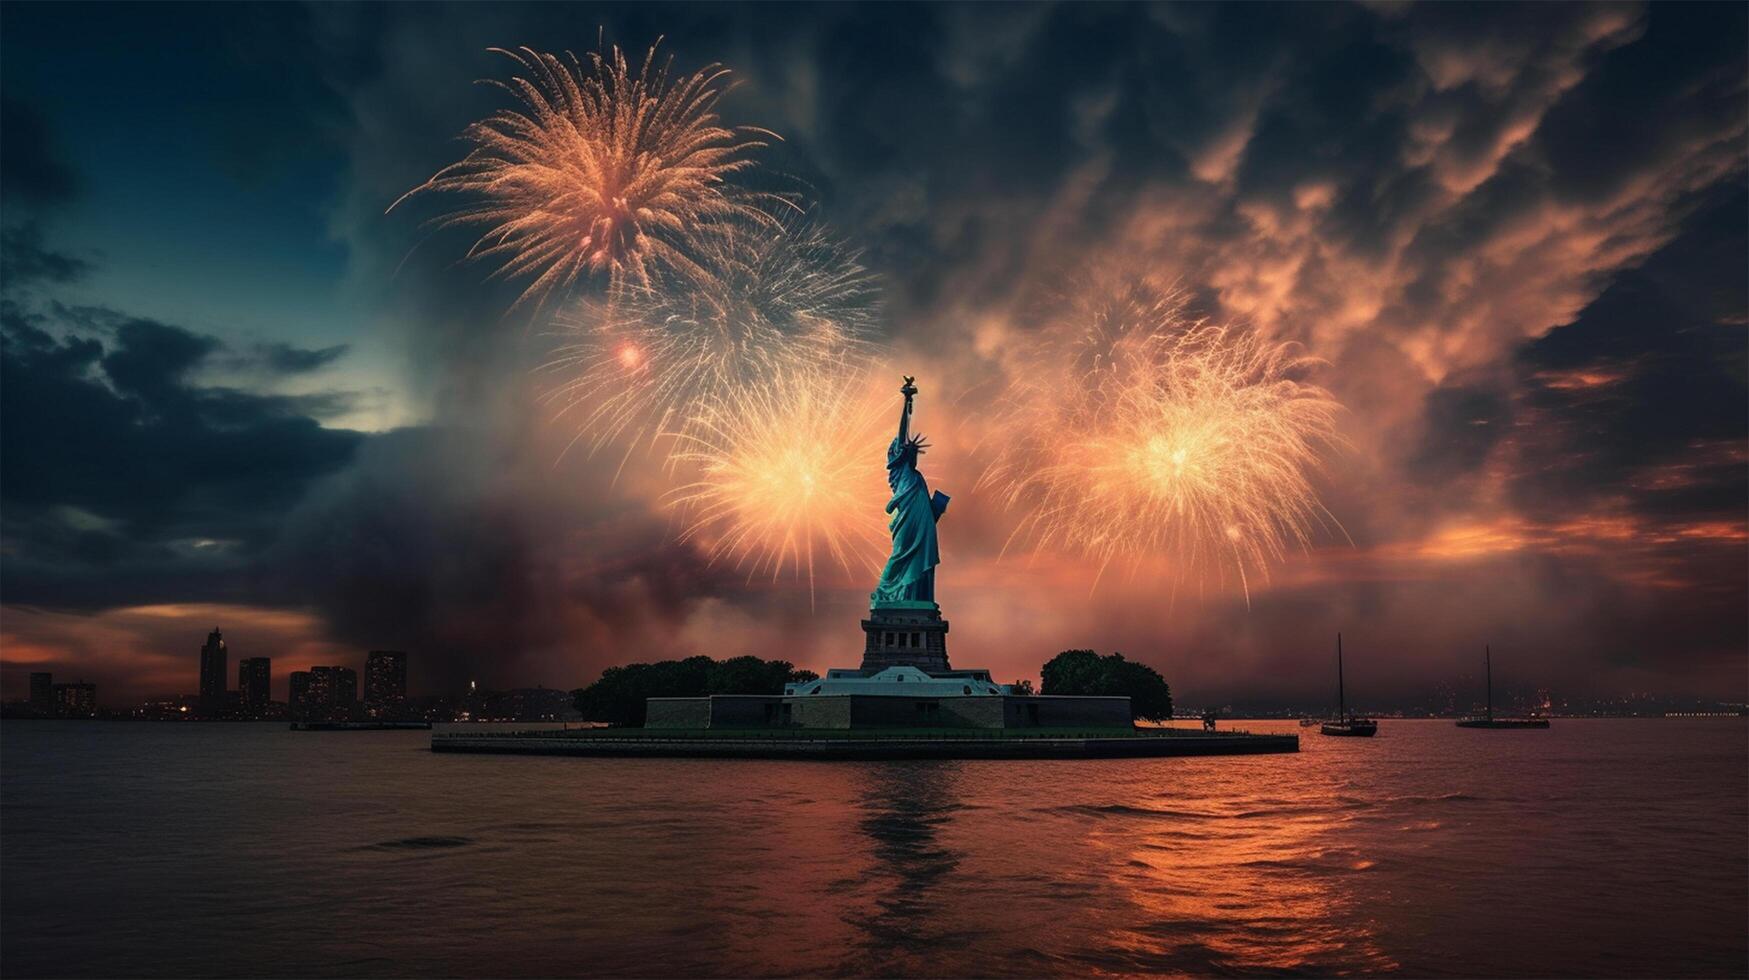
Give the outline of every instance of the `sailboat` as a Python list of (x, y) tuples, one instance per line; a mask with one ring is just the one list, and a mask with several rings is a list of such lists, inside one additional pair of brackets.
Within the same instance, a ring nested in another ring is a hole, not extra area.
[(1370, 737), (1376, 734), (1378, 726), (1375, 720), (1350, 714), (1346, 709), (1342, 659), (1341, 633), (1337, 634), (1339, 712), (1335, 717), (1321, 724), (1320, 730), (1323, 735), (1349, 737)]
[(1491, 648), (1485, 645), (1485, 665), (1487, 696), (1486, 714), (1481, 717), (1468, 717), (1455, 722), (1458, 727), (1482, 729), (1547, 729), (1551, 726), (1548, 719), (1534, 716), (1523, 718), (1495, 718), (1492, 705), (1491, 664)]

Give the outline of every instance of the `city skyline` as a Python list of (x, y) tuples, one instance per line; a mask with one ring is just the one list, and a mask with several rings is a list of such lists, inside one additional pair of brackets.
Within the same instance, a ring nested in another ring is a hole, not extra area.
[[(1727, 5), (1423, 7), (929, 7), (607, 9), (591, 19), (543, 6), (460, 7), (439, 19), (398, 7), (113, 8), (90, 24), (76, 7), (12, 5), (4, 46), (4, 339), (0, 697), (25, 699), (31, 671), (86, 678), (113, 705), (184, 690), (190, 637), (228, 623), (227, 685), (238, 657), (270, 657), (276, 699), (294, 672), (397, 648), (420, 658), (423, 690), (541, 681), (578, 687), (619, 662), (773, 652), (815, 671), (846, 659), (879, 559), (755, 570), (687, 526), (666, 457), (630, 436), (594, 451), (550, 395), (557, 319), (520, 298), (531, 283), (464, 259), (475, 236), (429, 225), (456, 202), (400, 198), (456, 159), (456, 134), (505, 105), (502, 91), (472, 83), (515, 70), (492, 46), (642, 52), (659, 39), (681, 74), (721, 61), (736, 74), (719, 107), (725, 124), (772, 131), (745, 179), (795, 196), (854, 253), (878, 290), (867, 366), (887, 398), (900, 375), (919, 376), (918, 429), (930, 435), (930, 483), (955, 499), (938, 579), (954, 618), (956, 655), (1019, 679), (1062, 649), (1121, 651), (1213, 702), (1314, 703), (1328, 685), (1328, 637), (1349, 636), (1357, 686), (1390, 702), (1463, 678), (1486, 643), (1530, 686), (1595, 698), (1647, 690), (1740, 700), (1749, 640), (1749, 398), (1744, 214), (1743, 9)], [(1328, 516), (1241, 584), (1230, 570), (1185, 577), (1170, 547), (1112, 564), (1070, 545), (1027, 539), (1025, 508), (987, 480), (1004, 445), (1006, 387), (1036, 365), (1029, 350), (1075, 302), (1116, 296), (1111, 281), (1178, 297), (1183, 311), (1305, 355), (1295, 368), (1342, 407), (1304, 490)], [(883, 436), (860, 457), (879, 482)], [(182, 53), (180, 37), (218, 40)]]
[[(595, 679), (552, 686), (518, 683), (482, 691), (474, 681), (448, 689), (408, 690), (410, 653), (370, 649), (355, 668), (344, 663), (316, 664), (283, 673), (284, 698), (273, 698), (271, 681), (262, 689), (253, 685), (273, 677), (271, 656), (238, 659), (238, 684), (221, 691), (216, 704), (200, 693), (161, 692), (144, 698), (112, 703), (98, 699), (95, 685), (85, 682), (53, 683), (52, 672), (30, 672), (28, 698), (4, 703), (25, 708), (35, 717), (143, 717), (164, 720), (326, 720), (322, 710), (299, 707), (304, 702), (333, 707), (334, 717), (356, 720), (397, 717), (396, 706), (404, 703), (429, 717), (434, 711), (449, 720), (465, 720), (465, 703), (477, 697), (518, 696), (537, 691), (569, 696)], [(1496, 694), (1502, 705), (1558, 716), (1678, 716), (1749, 713), (1749, 702), (1688, 691), (1622, 691), (1576, 696), (1557, 694), (1533, 680), (1499, 679)], [(1480, 673), (1462, 671), (1421, 691), (1385, 696), (1349, 693), (1354, 704), (1378, 715), (1412, 717), (1461, 717), (1481, 705)], [(1322, 695), (1286, 700), (1251, 698), (1212, 700), (1203, 692), (1178, 692), (1191, 717), (1206, 709), (1262, 717), (1314, 715), (1329, 708)], [(221, 629), (214, 627), (193, 662), (194, 690), (208, 675), (214, 642), (227, 652)], [(252, 701), (247, 693), (251, 688), (267, 692), (259, 701)]]

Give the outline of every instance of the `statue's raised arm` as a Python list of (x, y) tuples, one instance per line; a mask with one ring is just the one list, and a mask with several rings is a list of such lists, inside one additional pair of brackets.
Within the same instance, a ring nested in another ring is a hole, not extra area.
[(912, 409), (913, 399), (918, 391), (914, 384), (914, 376), (903, 376), (903, 384), (900, 391), (904, 396), (897, 436), (898, 444), (902, 446), (908, 437), (909, 428), (908, 424)]

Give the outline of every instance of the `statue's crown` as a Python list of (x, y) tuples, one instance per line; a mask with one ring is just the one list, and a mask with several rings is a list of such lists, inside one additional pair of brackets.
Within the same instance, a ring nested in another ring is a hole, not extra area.
[(914, 461), (930, 447), (922, 435), (916, 435), (902, 441), (896, 437), (889, 446), (888, 457), (889, 467), (905, 458)]

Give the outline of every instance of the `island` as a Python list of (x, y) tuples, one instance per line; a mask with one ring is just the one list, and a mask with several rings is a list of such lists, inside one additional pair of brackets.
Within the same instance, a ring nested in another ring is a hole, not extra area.
[(1298, 736), (1137, 726), (1130, 696), (1111, 694), (1053, 694), (1039, 693), (998, 682), (986, 668), (953, 668), (947, 654), (948, 625), (936, 600), (936, 570), (941, 560), (936, 528), (948, 508), (949, 496), (930, 489), (917, 464), (929, 444), (910, 429), (917, 388), (913, 377), (905, 376), (897, 433), (885, 451), (891, 550), (862, 621), (863, 654), (860, 666), (828, 669), (825, 676), (786, 681), (781, 691), (647, 698), (642, 726), (499, 733), (445, 732), (432, 736), (433, 751), (554, 755), (852, 759), (962, 758), (983, 759), (1095, 758), (1296, 752)]

